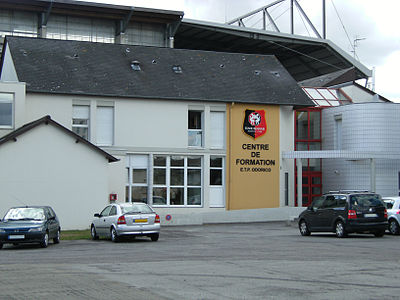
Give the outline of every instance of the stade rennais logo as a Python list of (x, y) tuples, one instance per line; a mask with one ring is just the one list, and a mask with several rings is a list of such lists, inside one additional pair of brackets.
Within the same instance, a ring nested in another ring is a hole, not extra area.
[(246, 109), (245, 111), (245, 115), (243, 123), (243, 129), (244, 133), (256, 139), (261, 136), (265, 134), (267, 130), (267, 126), (265, 116), (265, 111), (263, 110), (252, 110)]

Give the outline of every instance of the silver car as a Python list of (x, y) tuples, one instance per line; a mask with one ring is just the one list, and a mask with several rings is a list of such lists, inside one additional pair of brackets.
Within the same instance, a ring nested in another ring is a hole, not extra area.
[(91, 222), (91, 236), (93, 240), (103, 237), (110, 238), (114, 243), (122, 237), (149, 236), (153, 242), (159, 240), (160, 226), (160, 217), (151, 207), (144, 203), (119, 203), (117, 204), (111, 204), (107, 206), (99, 213), (94, 214), (95, 219)]
[(389, 227), (388, 227), (391, 234), (395, 235), (399, 235), (400, 233), (400, 196), (394, 196), (392, 197), (383, 197), (382, 199), (385, 203), (387, 207), (388, 217)]

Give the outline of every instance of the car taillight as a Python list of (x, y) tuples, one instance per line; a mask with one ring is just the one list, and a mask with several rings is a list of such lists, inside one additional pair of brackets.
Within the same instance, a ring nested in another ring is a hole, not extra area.
[(400, 214), (400, 210), (398, 210), (397, 209), (396, 214)]
[(387, 218), (388, 217), (387, 210), (385, 207), (384, 214), (384, 218)]
[(160, 216), (157, 214), (156, 213), (155, 219), (155, 223), (160, 223)]
[(124, 217), (123, 215), (119, 217), (117, 223), (118, 225), (125, 224), (126, 224), (125, 215)]
[(349, 210), (348, 213), (348, 219), (355, 219), (357, 218), (356, 211), (354, 210)]

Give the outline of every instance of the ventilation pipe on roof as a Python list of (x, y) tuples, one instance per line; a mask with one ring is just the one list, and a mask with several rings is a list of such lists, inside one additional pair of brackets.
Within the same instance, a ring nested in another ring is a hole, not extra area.
[(181, 16), (181, 19), (175, 22), (171, 23), (170, 22), (167, 26), (167, 47), (172, 48), (174, 48), (174, 37), (181, 23), (181, 20), (183, 16)]

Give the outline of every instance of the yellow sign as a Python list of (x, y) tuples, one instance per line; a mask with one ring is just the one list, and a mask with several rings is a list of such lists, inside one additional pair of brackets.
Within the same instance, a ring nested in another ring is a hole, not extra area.
[(228, 193), (227, 202), (227, 207), (229, 210), (279, 207), (279, 155), (280, 151), (279, 146), (279, 106), (267, 105), (256, 105), (232, 104), (228, 106), (227, 128), (228, 128), (228, 151), (227, 189)]

